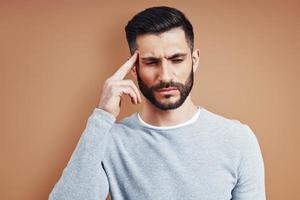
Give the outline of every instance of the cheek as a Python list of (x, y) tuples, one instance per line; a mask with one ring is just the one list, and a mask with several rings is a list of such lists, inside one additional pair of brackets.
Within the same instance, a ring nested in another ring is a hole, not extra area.
[(142, 80), (143, 79), (145, 81), (149, 81), (154, 79), (155, 77), (156, 72), (155, 72), (154, 68), (150, 67), (146, 67), (142, 65), (140, 65), (139, 72), (139, 74)]
[(174, 75), (178, 81), (183, 82), (188, 78), (191, 72), (192, 68), (192, 66), (186, 63), (179, 66), (179, 64), (174, 71)]
[(154, 80), (153, 76), (153, 72), (152, 72), (149, 70), (142, 67), (137, 71), (137, 72), (140, 78), (145, 84), (149, 86), (153, 81)]

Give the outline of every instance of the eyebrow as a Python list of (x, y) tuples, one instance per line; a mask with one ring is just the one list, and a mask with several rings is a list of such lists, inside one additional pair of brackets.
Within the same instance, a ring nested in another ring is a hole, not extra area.
[[(168, 57), (166, 58), (168, 59), (173, 59), (179, 57), (184, 57), (188, 54), (186, 53), (176, 53)], [(160, 59), (152, 56), (148, 56), (150, 57), (141, 57), (141, 60), (158, 60)]]

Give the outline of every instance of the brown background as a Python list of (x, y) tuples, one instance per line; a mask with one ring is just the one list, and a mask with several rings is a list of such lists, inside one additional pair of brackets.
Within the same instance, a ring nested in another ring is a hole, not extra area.
[[(268, 199), (276, 200), (289, 199), (300, 199), (299, 184), (300, 177), (299, 172), (300, 165), (299, 146), (299, 105), (300, 99), (299, 90), (300, 16), (300, 1), (178, 1), (170, 3), (163, 1), (124, 1), (107, 3), (98, 1), (0, 1), (0, 55), (1, 77), (1, 200), (39, 200), (46, 199), (70, 157), (86, 124), (86, 120), (98, 102), (103, 82), (125, 61), (129, 53), (125, 37), (124, 26), (133, 15), (145, 8), (156, 5), (167, 5), (176, 7), (182, 10), (192, 22), (195, 30), (195, 46), (201, 50), (201, 61), (196, 76), (196, 81), (192, 94), (194, 102), (213, 112), (248, 124), (256, 134), (261, 146), (266, 168), (266, 190)], [(126, 97), (123, 109), (118, 120), (140, 108), (132, 105)], [(130, 75), (126, 78), (134, 78)]]

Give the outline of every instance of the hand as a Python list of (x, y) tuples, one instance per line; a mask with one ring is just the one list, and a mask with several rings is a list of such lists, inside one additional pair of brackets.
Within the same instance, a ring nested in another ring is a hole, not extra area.
[(114, 74), (105, 81), (105, 83), (103, 87), (102, 93), (98, 107), (99, 108), (104, 110), (112, 114), (115, 118), (119, 115), (120, 111), (121, 103), (122, 96), (125, 94), (131, 97), (131, 101), (133, 104), (137, 104), (141, 103), (141, 98), (140, 93), (138, 89), (132, 80), (123, 80), (126, 75), (131, 69), (134, 65), (137, 60), (138, 56), (138, 52), (136, 51)]

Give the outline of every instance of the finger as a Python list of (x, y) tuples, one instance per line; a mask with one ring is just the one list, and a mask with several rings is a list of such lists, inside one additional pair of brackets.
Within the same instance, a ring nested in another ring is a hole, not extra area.
[(138, 102), (142, 103), (141, 102), (141, 96), (139, 91), (137, 87), (132, 80), (120, 80), (122, 81), (117, 81), (119, 82), (115, 84), (122, 85), (128, 85), (133, 89), (136, 94), (136, 95), (138, 98)]
[(134, 65), (138, 57), (138, 53), (136, 50), (135, 53), (120, 67), (111, 77), (112, 80), (122, 80)]
[(124, 95), (125, 94), (129, 95), (134, 104), (137, 104), (138, 102), (137, 97), (135, 93), (131, 87), (129, 86), (121, 86), (119, 87), (120, 89), (120, 96)]

